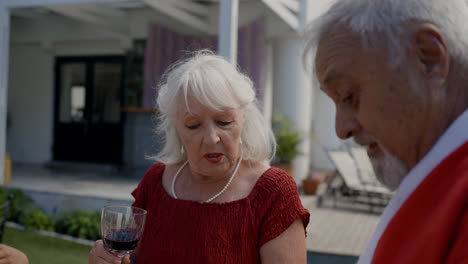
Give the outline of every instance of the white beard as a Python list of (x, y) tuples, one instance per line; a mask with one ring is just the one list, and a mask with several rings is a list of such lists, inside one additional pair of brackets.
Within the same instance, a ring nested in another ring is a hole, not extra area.
[(399, 159), (393, 155), (388, 152), (380, 143), (379, 146), (383, 153), (383, 156), (379, 157), (374, 157), (370, 158), (372, 164), (377, 178), (381, 183), (393, 191), (397, 189), (403, 179), (407, 174), (409, 170), (405, 164)]

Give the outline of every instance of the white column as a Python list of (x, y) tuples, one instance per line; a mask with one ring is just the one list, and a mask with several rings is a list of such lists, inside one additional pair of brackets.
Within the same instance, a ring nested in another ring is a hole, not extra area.
[(220, 7), (219, 28), (218, 51), (220, 55), (228, 59), (232, 63), (237, 64), (237, 46), (238, 24), (238, 18), (239, 0), (220, 0)]
[(319, 89), (319, 84), (314, 77), (311, 88), (314, 92), (315, 97), (313, 109), (314, 115), (312, 127), (316, 140), (311, 142), (311, 167), (316, 169), (333, 170), (335, 168), (326, 151), (339, 148), (342, 142), (337, 136), (335, 132), (335, 116), (336, 110), (333, 102), (324, 92)]
[(275, 40), (273, 51), (274, 55), (273, 76), (273, 111), (278, 110), (288, 118), (293, 121), (300, 132), (303, 140), (297, 149), (303, 154), (294, 159), (295, 172), (293, 176), (297, 184), (302, 184), (301, 181), (306, 175), (309, 170), (310, 161), (311, 129), (312, 117), (313, 95), (310, 83), (310, 76), (306, 74), (301, 62), (301, 50), (302, 44), (300, 38), (296, 33), (289, 36), (283, 36)]
[(265, 53), (265, 80), (262, 105), (263, 107), (262, 111), (265, 119), (271, 127), (272, 114), (273, 100), (273, 46), (272, 41), (268, 40), (267, 39), (265, 47), (266, 48)]
[(311, 7), (310, 9), (311, 4), (309, 0), (300, 0), (300, 8), (298, 14), (299, 26), (299, 30), (302, 31), (305, 27), (306, 26), (310, 16), (311, 16)]
[(10, 16), (9, 9), (5, 6), (3, 2), (0, 2), (0, 183), (4, 183), (4, 158), (6, 150), (6, 126), (7, 104), (8, 73), (9, 61), (9, 40), (10, 20)]
[[(313, 121), (311, 130), (313, 131), (314, 138), (311, 142), (311, 155), (310, 157), (311, 167), (317, 169), (334, 169), (334, 166), (330, 160), (326, 151), (330, 149), (336, 149), (340, 147), (342, 141), (336, 136), (335, 129), (335, 107), (332, 101), (319, 89), (319, 85), (313, 73), (309, 73), (310, 79), (310, 89), (313, 96), (312, 117)], [(321, 15), (328, 7), (332, 0), (326, 0), (314, 1), (308, 0), (300, 0), (299, 22), (301, 30), (303, 30), (309, 21)], [(309, 59), (313, 61), (313, 57)]]

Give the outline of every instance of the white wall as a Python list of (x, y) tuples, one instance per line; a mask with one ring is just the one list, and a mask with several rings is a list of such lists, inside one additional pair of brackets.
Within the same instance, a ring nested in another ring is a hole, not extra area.
[(116, 40), (99, 40), (95, 41), (89, 41), (57, 42), (53, 44), (51, 52), (53, 56), (72, 56), (85, 55), (89, 56), (96, 55), (122, 55), (126, 52), (120, 41)]
[(105, 39), (121, 39), (120, 35), (108, 31), (101, 27), (86, 23), (79, 23), (74, 20), (58, 16), (52, 16), (41, 19), (29, 19), (13, 17), (11, 25), (11, 40), (13, 43), (39, 43), (46, 42), (53, 43), (63, 41), (92, 40)]
[(306, 176), (309, 169), (310, 159), (310, 136), (312, 120), (312, 115), (313, 95), (310, 86), (309, 75), (307, 75), (301, 64), (301, 39), (296, 35), (291, 34), (275, 39), (273, 46), (273, 59), (274, 63), (273, 68), (273, 111), (278, 110), (289, 119), (293, 121), (304, 139), (297, 149), (303, 154), (294, 159), (295, 172), (293, 176), (298, 184)]
[(315, 96), (314, 105), (314, 121), (312, 127), (316, 140), (311, 141), (311, 167), (318, 169), (335, 169), (326, 152), (327, 150), (340, 148), (341, 140), (336, 136), (335, 129), (335, 116), (336, 110), (334, 105), (330, 98), (323, 92), (319, 88), (317, 82), (313, 82), (313, 87)]
[(8, 112), (10, 112), (11, 124), (7, 137), (7, 150), (10, 154), (13, 161), (18, 161), (30, 163), (42, 163), (51, 159), (52, 131), (53, 103), (53, 84), (52, 80), (53, 72), (53, 63), (52, 56), (48, 54), (38, 45), (17, 45), (10, 46), (10, 63), (8, 97)]

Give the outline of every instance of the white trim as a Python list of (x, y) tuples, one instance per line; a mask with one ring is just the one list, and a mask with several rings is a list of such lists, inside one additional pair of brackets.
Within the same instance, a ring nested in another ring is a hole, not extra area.
[(186, 12), (175, 7), (173, 3), (169, 1), (164, 0), (141, 0), (145, 3), (152, 8), (165, 14), (185, 24), (186, 25), (205, 33), (209, 33), (209, 25), (206, 21)]
[(220, 17), (219, 15), (218, 44), (218, 53), (228, 59), (231, 63), (236, 64), (237, 62), (237, 53), (238, 31), (238, 20), (239, 0), (220, 0), (219, 11)]
[(200, 4), (187, 0), (173, 0), (173, 5), (188, 12), (205, 17), (210, 15), (210, 11), (207, 5)]
[(3, 184), (5, 175), (4, 174), (4, 160), (6, 149), (6, 126), (8, 86), (9, 53), (10, 17), (10, 12), (7, 6), (0, 2), (0, 184)]
[(91, 3), (90, 4), (86, 4), (80, 5), (80, 8), (89, 12), (90, 13), (92, 13), (106, 16), (107, 17), (114, 19), (120, 19), (127, 20), (128, 16), (126, 12), (117, 9), (110, 6), (107, 6), (103, 4)]
[(70, 6), (56, 5), (54, 6), (46, 6), (45, 8), (59, 14), (84, 22), (95, 24), (104, 27), (105, 29), (124, 36), (128, 35), (128, 29), (126, 30), (123, 26), (123, 24), (113, 21), (102, 16), (95, 15), (88, 12), (83, 9), (79, 6)]
[(309, 17), (311, 16), (310, 11), (311, 10), (309, 6), (311, 5), (311, 2), (307, 0), (299, 0), (300, 2), (300, 9), (297, 15), (299, 23), (299, 29), (297, 30), (301, 31), (306, 27), (308, 20), (309, 22)]
[(105, 19), (102, 18), (88, 13), (80, 8), (76, 6), (70, 7), (72, 6), (67, 6), (57, 5), (55, 6), (45, 6), (44, 8), (61, 15), (74, 19), (78, 20), (82, 22), (86, 22), (96, 24), (102, 24), (106, 23)]
[[(57, 5), (81, 4), (92, 3), (111, 3), (128, 2), (128, 0), (4, 0), (6, 6), (12, 8), (26, 8), (37, 7)], [(142, 1), (138, 0), (137, 2), (141, 2)]]
[(263, 114), (267, 123), (270, 128), (272, 122), (273, 103), (273, 69), (274, 71), (273, 63), (274, 53), (273, 48), (273, 44), (271, 40), (267, 40), (265, 44), (265, 79), (262, 105), (263, 109)]
[(299, 21), (298, 16), (294, 14), (279, 1), (281, 0), (262, 0), (263, 3), (268, 7), (276, 14), (292, 29), (296, 31), (300, 30), (299, 29)]
[(282, 5), (294, 12), (297, 13), (300, 11), (300, 5), (299, 0), (279, 0)]

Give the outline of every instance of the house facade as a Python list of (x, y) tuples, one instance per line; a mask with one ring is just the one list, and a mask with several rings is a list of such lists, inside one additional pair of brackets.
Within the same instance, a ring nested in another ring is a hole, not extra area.
[[(294, 177), (299, 184), (310, 168), (327, 169), (333, 168), (324, 149), (338, 147), (340, 143), (334, 132), (334, 105), (321, 91), (313, 78), (305, 72), (302, 66), (300, 33), (307, 21), (323, 12), (329, 1), (295, 0), (208, 0), (201, 1), (183, 0), (0, 0), (0, 161), (8, 151), (13, 163), (40, 164), (62, 162), (110, 164), (124, 168), (143, 169), (151, 164), (145, 157), (155, 153), (162, 142), (153, 132), (154, 122), (154, 95), (159, 76), (168, 65), (191, 50), (209, 47), (236, 64), (254, 80), (265, 117), (270, 120), (274, 111), (279, 111), (293, 121), (304, 137), (299, 147), (301, 155), (294, 160), (295, 170)], [(0, 173), (4, 165), (0, 162)]]

